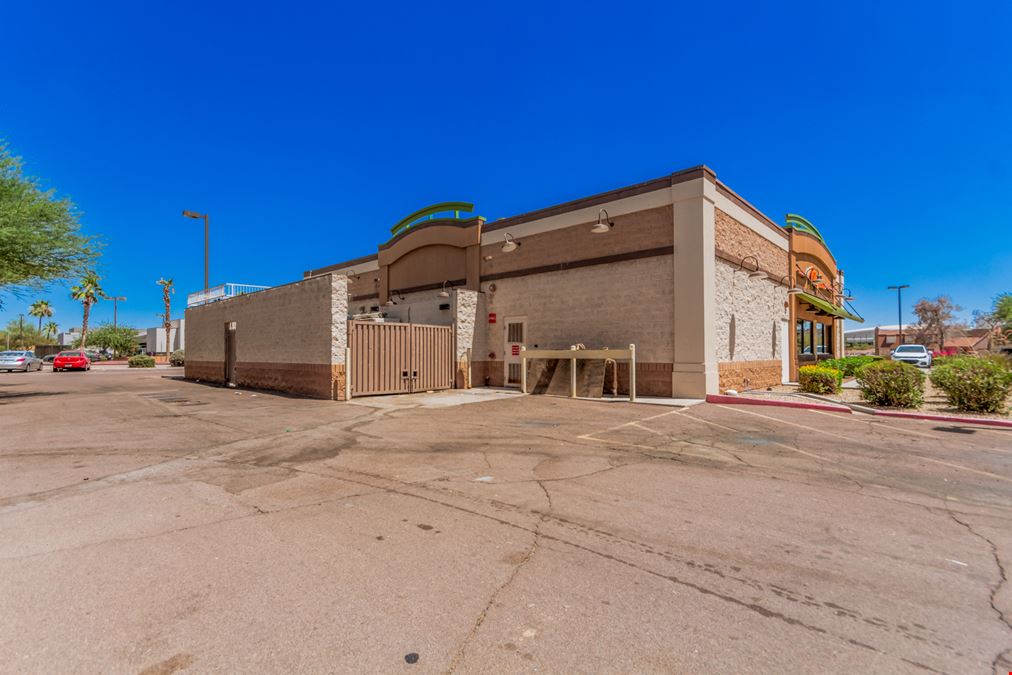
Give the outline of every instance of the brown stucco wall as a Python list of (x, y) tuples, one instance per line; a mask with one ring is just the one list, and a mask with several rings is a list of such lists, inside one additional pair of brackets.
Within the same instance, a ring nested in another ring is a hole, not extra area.
[[(517, 238), (521, 245), (517, 250), (507, 254), (501, 252), (502, 238), (497, 237), (494, 243), (481, 247), (481, 272), (483, 280), (489, 276), (562, 263), (671, 246), (673, 242), (672, 206), (665, 206), (614, 217), (615, 227), (610, 233), (601, 235), (593, 234), (589, 231), (595, 221)], [(484, 260), (486, 256), (491, 256), (491, 260)]]
[(223, 383), (225, 375), (225, 324), (231, 322), (236, 324), (236, 370), (235, 385), (276, 390), (326, 399), (343, 398), (344, 354), (347, 337), (347, 280), (345, 276), (328, 274), (295, 283), (186, 310), (187, 328), (187, 358), (185, 373), (186, 378)]

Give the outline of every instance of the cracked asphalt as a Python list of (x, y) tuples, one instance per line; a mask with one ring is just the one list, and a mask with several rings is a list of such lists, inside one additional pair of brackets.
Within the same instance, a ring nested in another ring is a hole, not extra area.
[(1006, 575), (1012, 555), (1012, 431), (781, 408), (707, 405), (683, 409), (538, 397), (497, 397), (468, 405), (428, 407), (426, 395), (336, 403), (209, 387), (166, 376), (170, 371), (101, 371), (0, 375), (0, 671), (25, 673), (322, 672), (900, 672), (1005, 673), (1012, 669), (1012, 592)]

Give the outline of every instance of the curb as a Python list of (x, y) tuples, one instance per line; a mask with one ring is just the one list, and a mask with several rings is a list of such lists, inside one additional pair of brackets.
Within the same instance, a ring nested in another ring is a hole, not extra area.
[(705, 402), (738, 405), (751, 405), (811, 409), (852, 414), (851, 408), (845, 406), (816, 403), (810, 403), (776, 400), (767, 400), (738, 396), (707, 394)]
[(987, 418), (962, 417), (915, 413), (909, 413), (894, 411), (885, 411), (875, 410), (872, 414), (880, 416), (937, 421), (964, 424), (973, 424), (993, 426), (1004, 428), (1012, 429), (1012, 421)]
[(964, 417), (881, 410), (857, 404), (839, 405), (772, 400), (735, 396), (708, 394), (705, 402), (735, 405), (752, 405), (797, 408), (851, 413), (855, 411), (875, 416), (893, 417), (904, 419), (914, 419), (962, 424), (975, 424), (1012, 429), (1012, 421), (987, 418)]

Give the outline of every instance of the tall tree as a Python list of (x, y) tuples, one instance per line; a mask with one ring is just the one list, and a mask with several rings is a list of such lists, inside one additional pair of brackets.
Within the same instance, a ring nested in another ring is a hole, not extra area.
[(58, 323), (49, 320), (43, 328), (43, 334), (46, 338), (50, 339), (55, 338), (58, 332)]
[(156, 283), (162, 287), (163, 300), (164, 304), (164, 322), (163, 324), (165, 332), (165, 349), (166, 363), (168, 363), (172, 349), (171, 334), (171, 294), (174, 293), (174, 287), (173, 279), (160, 278)]
[(83, 276), (79, 284), (71, 287), (71, 298), (82, 303), (83, 309), (82, 332), (80, 343), (82, 348), (87, 345), (87, 339), (88, 325), (91, 308), (100, 299), (108, 297), (100, 285), (100, 278), (94, 270), (89, 270)]
[(29, 310), (29, 314), (38, 318), (38, 330), (42, 332), (42, 322), (43, 318), (48, 318), (53, 316), (54, 312), (49, 302), (45, 300), (38, 300), (32, 304)]
[(97, 244), (92, 238), (81, 234), (77, 210), (69, 199), (56, 197), (54, 189), (44, 190), (36, 178), (24, 175), (22, 158), (11, 155), (6, 144), (0, 141), (0, 302), (4, 292), (19, 294), (29, 289), (36, 290), (53, 281), (71, 278), (83, 272), (97, 257)]
[(961, 311), (962, 308), (957, 305), (947, 296), (942, 295), (932, 300), (924, 298), (918, 301), (914, 308), (914, 313), (918, 316), (920, 327), (921, 340), (927, 342), (937, 338), (939, 348), (944, 347), (945, 335), (946, 331), (953, 322), (956, 312)]

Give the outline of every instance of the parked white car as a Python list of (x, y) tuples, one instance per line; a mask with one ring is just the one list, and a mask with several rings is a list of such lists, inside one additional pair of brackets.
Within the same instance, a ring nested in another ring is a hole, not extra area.
[(933, 361), (932, 353), (923, 345), (910, 344), (899, 346), (891, 352), (891, 358), (895, 361), (902, 361), (920, 367), (930, 368)]

